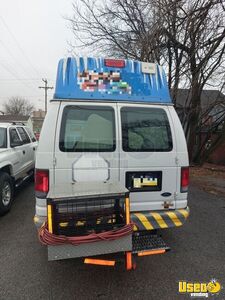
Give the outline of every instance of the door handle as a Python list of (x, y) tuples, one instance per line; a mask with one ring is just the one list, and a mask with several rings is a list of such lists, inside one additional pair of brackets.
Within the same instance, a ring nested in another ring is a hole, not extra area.
[(35, 149), (37, 148), (33, 147), (33, 151), (37, 150)]
[(25, 151), (24, 149), (23, 152), (24, 156), (26, 152)]

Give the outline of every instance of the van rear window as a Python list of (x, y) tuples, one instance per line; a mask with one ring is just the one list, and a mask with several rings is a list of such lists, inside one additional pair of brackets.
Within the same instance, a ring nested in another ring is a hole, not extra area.
[(148, 108), (128, 107), (124, 107), (121, 109), (122, 129), (122, 140), (123, 150), (127, 152), (155, 152), (153, 151), (161, 152), (172, 151), (172, 140), (170, 127), (166, 112), (162, 109), (158, 108)]
[(112, 107), (96, 106), (68, 106), (64, 108), (62, 119), (62, 124), (60, 134), (60, 140), (59, 147), (61, 151), (68, 152), (110, 152), (115, 150), (115, 122), (114, 111)]

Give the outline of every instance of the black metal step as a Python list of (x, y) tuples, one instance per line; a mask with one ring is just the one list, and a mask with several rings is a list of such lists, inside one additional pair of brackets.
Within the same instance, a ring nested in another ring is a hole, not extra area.
[(132, 253), (137, 253), (141, 251), (153, 250), (164, 249), (167, 251), (171, 249), (166, 245), (166, 244), (161, 237), (155, 234), (150, 233), (149, 231), (145, 232), (146, 231), (142, 231), (140, 232), (136, 232), (133, 234), (132, 241)]

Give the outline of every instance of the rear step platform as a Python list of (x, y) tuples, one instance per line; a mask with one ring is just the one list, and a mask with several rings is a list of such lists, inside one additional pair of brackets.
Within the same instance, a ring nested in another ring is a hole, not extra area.
[(141, 232), (136, 232), (133, 234), (132, 241), (132, 253), (138, 253), (146, 251), (161, 250), (169, 251), (170, 249), (166, 244), (161, 237), (148, 231), (139, 231)]

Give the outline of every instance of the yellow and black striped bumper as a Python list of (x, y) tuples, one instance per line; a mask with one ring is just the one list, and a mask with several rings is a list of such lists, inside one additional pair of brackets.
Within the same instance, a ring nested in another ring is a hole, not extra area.
[(161, 229), (173, 227), (177, 227), (182, 226), (188, 217), (190, 212), (189, 208), (188, 207), (184, 209), (173, 210), (167, 211), (148, 211), (131, 213), (131, 221), (135, 224), (134, 227), (134, 231), (141, 230), (148, 230)]

